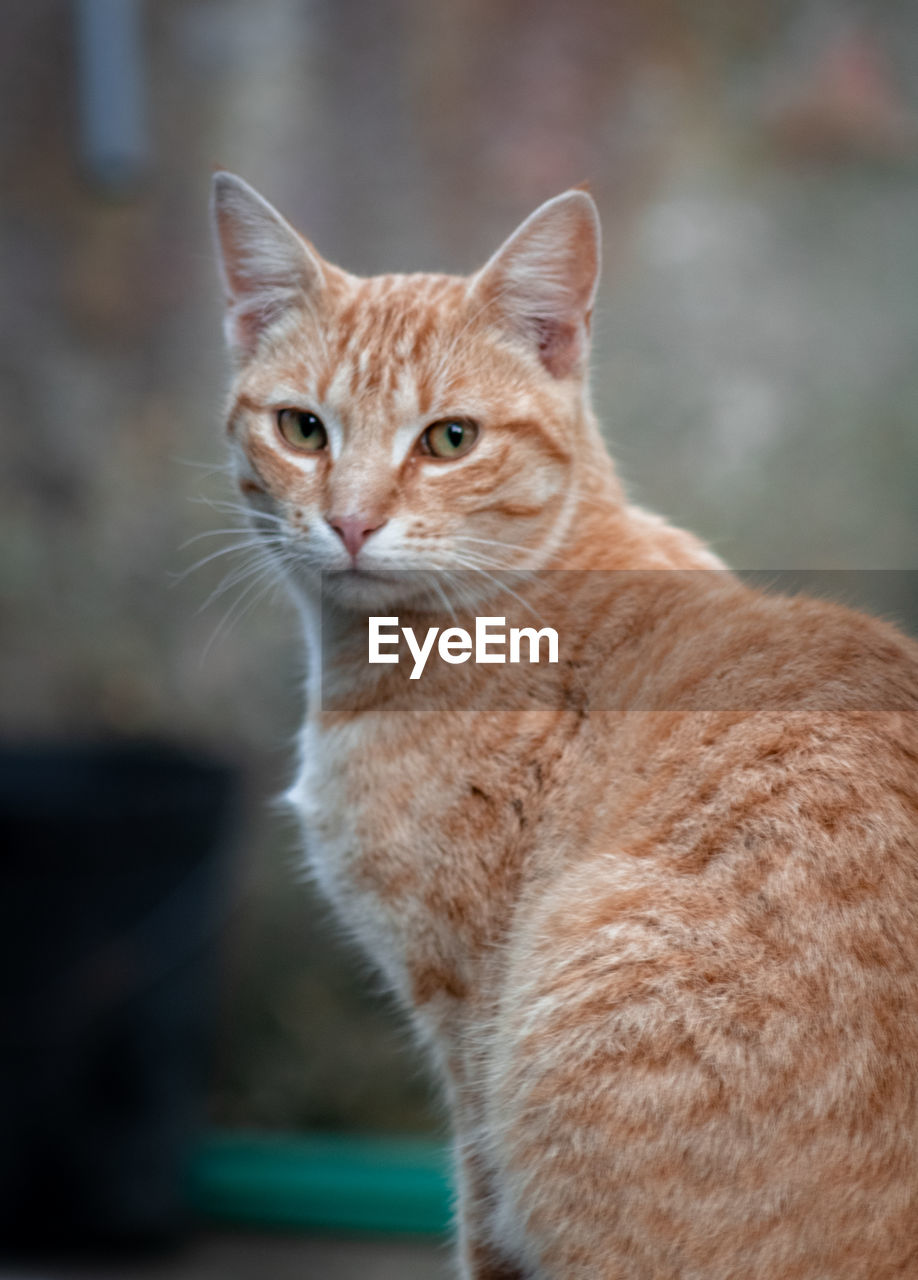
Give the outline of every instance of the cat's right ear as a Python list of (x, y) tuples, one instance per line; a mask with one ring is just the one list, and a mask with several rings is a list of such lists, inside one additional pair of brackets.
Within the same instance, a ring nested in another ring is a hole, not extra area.
[(284, 313), (322, 289), (324, 280), (321, 264), (306, 243), (269, 203), (237, 175), (220, 170), (213, 176), (211, 210), (221, 276), (226, 296), (225, 334), (229, 347), (239, 359), (247, 359), (255, 352), (261, 334)]

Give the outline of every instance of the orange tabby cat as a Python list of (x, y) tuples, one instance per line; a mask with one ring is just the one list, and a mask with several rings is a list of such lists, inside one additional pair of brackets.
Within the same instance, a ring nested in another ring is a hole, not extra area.
[[(408, 1007), (442, 1074), (455, 1128), (461, 1275), (479, 1280), (870, 1280), (918, 1275), (918, 648), (888, 626), (829, 604), (760, 594), (734, 577), (693, 537), (626, 503), (590, 410), (585, 367), (600, 248), (596, 211), (587, 193), (571, 190), (539, 208), (476, 275), (355, 277), (328, 263), (241, 179), (222, 173), (215, 178), (214, 211), (227, 299), (227, 337), (236, 362), (227, 424), (241, 488), (301, 607), (310, 661), (298, 779), (291, 790), (317, 879)], [(367, 662), (367, 615), (394, 616), (417, 632), (507, 613), (513, 600), (558, 623), (562, 659), (501, 684), (509, 668), (432, 660), (415, 684), (402, 666)], [(529, 573), (524, 596), (503, 571)]]

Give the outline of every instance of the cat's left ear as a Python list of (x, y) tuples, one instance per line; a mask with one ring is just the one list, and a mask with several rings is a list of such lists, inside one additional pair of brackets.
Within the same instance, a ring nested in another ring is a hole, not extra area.
[(323, 270), (317, 255), (275, 209), (248, 184), (236, 175), (221, 170), (213, 176), (211, 207), (220, 271), (226, 294), (225, 334), (231, 350), (243, 360), (253, 355), (262, 334), (283, 314), (321, 290), (324, 282)]
[(544, 367), (557, 379), (583, 371), (588, 350), (590, 320), (599, 276), (601, 235), (598, 214), (592, 198), (583, 190), (572, 189), (543, 204), (515, 231), (479, 273), (473, 284), (474, 294), (500, 318), (510, 331), (535, 349)]

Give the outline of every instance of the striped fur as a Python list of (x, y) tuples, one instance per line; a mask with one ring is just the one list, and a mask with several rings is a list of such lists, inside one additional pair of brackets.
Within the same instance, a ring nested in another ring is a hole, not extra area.
[[(325, 892), (406, 1005), (442, 1076), (455, 1131), (460, 1275), (473, 1280), (881, 1280), (918, 1275), (918, 649), (890, 627), (831, 605), (755, 593), (721, 568), (697, 539), (626, 503), (602, 444), (587, 398), (586, 353), (598, 258), (596, 215), (586, 194), (572, 191), (538, 210), (476, 276), (351, 276), (325, 262), (240, 180), (218, 174), (214, 201), (236, 366), (227, 421), (242, 494), (275, 547), (302, 611), (310, 651), (309, 703), (290, 800), (302, 818), (308, 857)], [(477, 602), (449, 595), (450, 576), (469, 567), (558, 570), (537, 580), (532, 608), (550, 612), (562, 582), (568, 659), (545, 676), (538, 703), (495, 708), (492, 667), (432, 670), (419, 706), (395, 699), (392, 669), (362, 670), (358, 702), (335, 709), (321, 699), (316, 643), (318, 608), (336, 672), (346, 678), (366, 613), (414, 608), (382, 574), (405, 567), (441, 574), (444, 626), (448, 604), (468, 616)], [(430, 422), (456, 415), (481, 424), (476, 447), (452, 463), (426, 457), (417, 444)], [(277, 433), (274, 411), (288, 406), (320, 415), (329, 447), (315, 454), (292, 451)], [(346, 512), (373, 528), (353, 562), (329, 521)]]

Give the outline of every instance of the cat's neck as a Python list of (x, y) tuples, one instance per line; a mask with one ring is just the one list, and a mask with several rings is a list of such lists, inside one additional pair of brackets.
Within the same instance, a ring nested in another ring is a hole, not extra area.
[(650, 511), (629, 503), (595, 424), (591, 420), (587, 447), (578, 458), (572, 478), (572, 500), (564, 534), (546, 567), (554, 569), (605, 570), (691, 569), (723, 569), (726, 565), (695, 536), (670, 524)]

